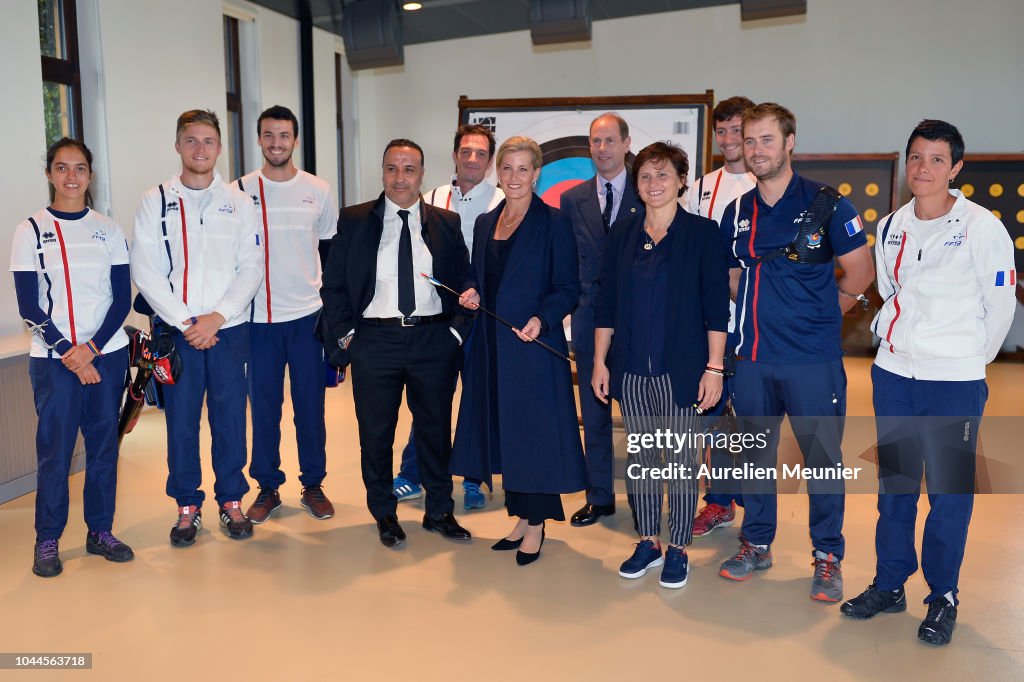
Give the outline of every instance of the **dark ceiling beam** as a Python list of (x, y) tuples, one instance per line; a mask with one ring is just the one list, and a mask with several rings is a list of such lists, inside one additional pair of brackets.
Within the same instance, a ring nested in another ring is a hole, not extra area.
[(302, 120), (300, 137), (303, 143), (303, 166), (305, 171), (312, 174), (316, 173), (315, 103), (314, 90), (313, 27), (312, 13), (309, 0), (298, 0), (300, 43), (301, 120)]
[(741, 21), (748, 21), (792, 16), (807, 15), (807, 0), (741, 0)]

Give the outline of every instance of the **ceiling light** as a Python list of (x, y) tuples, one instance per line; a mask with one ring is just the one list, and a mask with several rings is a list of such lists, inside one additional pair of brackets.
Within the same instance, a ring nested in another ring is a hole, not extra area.
[(413, 11), (417, 10), (422, 9), (423, 5), (419, 2), (406, 2), (402, 4), (402, 9), (406, 11)]

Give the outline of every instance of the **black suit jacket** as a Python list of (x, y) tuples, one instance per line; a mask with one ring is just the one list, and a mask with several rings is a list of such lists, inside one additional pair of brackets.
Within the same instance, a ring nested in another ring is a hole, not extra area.
[[(326, 345), (332, 356), (332, 363), (341, 366), (348, 363), (347, 353), (340, 351), (337, 341), (357, 326), (363, 311), (370, 303), (375, 293), (377, 254), (383, 229), (385, 201), (383, 192), (377, 200), (345, 208), (340, 214), (337, 233), (333, 239), (324, 271), (321, 291), (327, 327)], [(421, 200), (419, 204), (423, 238), (432, 256), (434, 278), (460, 292), (469, 270), (468, 254), (457, 213), (429, 205)], [(458, 305), (457, 296), (438, 287), (444, 313), (451, 316), (450, 325), (463, 339), (467, 338), (469, 325), (463, 309)]]
[[(603, 256), (608, 240), (604, 228), (597, 192), (599, 175), (562, 193), (560, 203), (561, 209), (571, 222), (577, 245), (580, 281), (582, 292), (578, 307), (573, 311), (571, 327), (573, 348), (578, 352), (593, 354), (594, 345), (594, 302), (597, 296), (596, 286), (599, 279)], [(631, 178), (628, 174), (621, 203), (612, 228), (632, 220), (642, 207)]]

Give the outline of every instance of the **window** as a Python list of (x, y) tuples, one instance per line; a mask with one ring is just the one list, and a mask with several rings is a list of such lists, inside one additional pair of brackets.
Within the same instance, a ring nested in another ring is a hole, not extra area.
[(224, 37), (227, 114), (226, 129), (229, 154), (229, 172), (231, 178), (238, 178), (245, 174), (243, 122), (242, 113), (242, 83), (240, 63), (239, 32), (239, 19), (224, 15)]
[(336, 143), (338, 180), (339, 206), (345, 206), (344, 155), (343, 126), (342, 89), (342, 72), (343, 66), (342, 55), (335, 53), (336, 117)]
[(47, 146), (62, 137), (82, 138), (83, 131), (77, 24), (75, 0), (37, 0), (38, 7), (46, 141)]

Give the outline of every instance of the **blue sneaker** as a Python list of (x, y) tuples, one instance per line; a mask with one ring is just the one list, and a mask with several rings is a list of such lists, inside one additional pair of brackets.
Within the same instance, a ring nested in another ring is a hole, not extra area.
[(632, 556), (620, 566), (619, 575), (624, 578), (635, 579), (642, 577), (648, 569), (660, 566), (665, 562), (660, 548), (649, 540), (643, 540), (638, 543)]
[(421, 485), (410, 481), (398, 475), (393, 482), (393, 495), (397, 498), (399, 502), (418, 498), (423, 496), (423, 491)]
[(486, 499), (484, 494), (481, 489), (480, 484), (469, 481), (463, 481), (464, 497), (464, 510), (480, 509), (484, 508), (486, 504)]
[(662, 587), (674, 589), (681, 588), (686, 585), (688, 576), (688, 558), (684, 548), (671, 546), (667, 550), (665, 555), (664, 566), (659, 583)]

